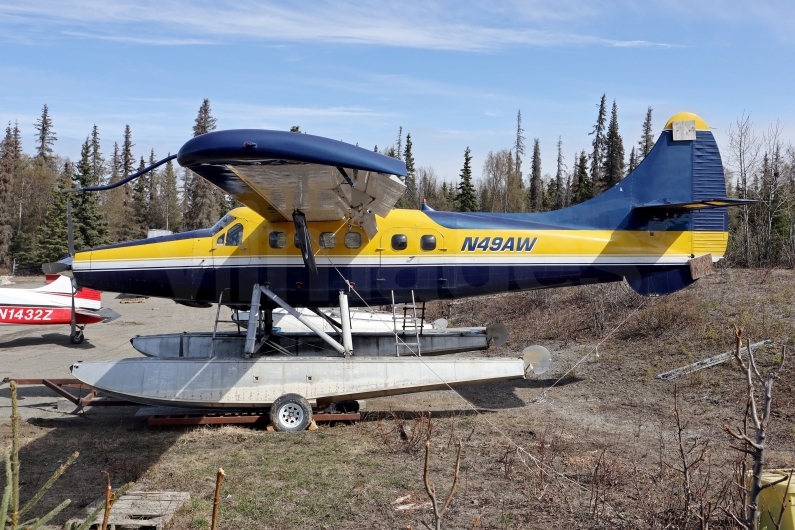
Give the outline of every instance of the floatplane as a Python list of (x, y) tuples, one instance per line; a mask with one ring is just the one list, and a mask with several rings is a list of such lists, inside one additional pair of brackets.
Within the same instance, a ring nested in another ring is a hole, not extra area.
[[(487, 348), (490, 341), (505, 340), (501, 328), (465, 330), (399, 326), (397, 314), (383, 336), (351, 332), (350, 308), (405, 304), (413, 313), (424, 302), (507, 292), (626, 280), (641, 295), (663, 295), (689, 286), (724, 256), (728, 237), (727, 207), (748, 202), (727, 196), (722, 163), (716, 142), (706, 123), (695, 114), (681, 113), (670, 119), (650, 153), (630, 175), (597, 197), (565, 209), (540, 213), (462, 213), (394, 208), (404, 191), (405, 163), (352, 145), (312, 135), (262, 130), (230, 130), (207, 133), (189, 140), (178, 153), (112, 185), (78, 190), (86, 193), (121, 185), (172, 159), (243, 203), (211, 228), (81, 251), (53, 267), (71, 270), (78, 285), (98, 290), (167, 298), (188, 306), (207, 307), (215, 303), (249, 313), (245, 331), (151, 336), (133, 339), (133, 345), (148, 357), (102, 362), (80, 362), (70, 367), (74, 376), (103, 393), (141, 403), (185, 407), (268, 408), (277, 430), (303, 430), (312, 418), (311, 401), (320, 407), (346, 400), (522, 378), (549, 361), (536, 347), (524, 358), (465, 358), (446, 354)], [(287, 337), (273, 323), (273, 309), (280, 308), (305, 324), (314, 339)], [(322, 329), (296, 308), (310, 308), (333, 327), (334, 332)], [(338, 320), (316, 309), (338, 307)]]
[(108, 309), (101, 309), (101, 293), (93, 289), (76, 287), (68, 277), (55, 274), (46, 276), (46, 285), (31, 289), (9, 288), (0, 288), (0, 325), (71, 325), (70, 340), (72, 344), (81, 344), (84, 339), (84, 329), (86, 325), (103, 322), (113, 319), (119, 315)]

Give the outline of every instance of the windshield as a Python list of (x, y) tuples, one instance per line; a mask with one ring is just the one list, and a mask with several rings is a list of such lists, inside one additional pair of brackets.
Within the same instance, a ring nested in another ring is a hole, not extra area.
[(233, 215), (227, 214), (216, 223), (212, 227), (210, 230), (213, 235), (217, 233), (231, 223), (236, 219)]

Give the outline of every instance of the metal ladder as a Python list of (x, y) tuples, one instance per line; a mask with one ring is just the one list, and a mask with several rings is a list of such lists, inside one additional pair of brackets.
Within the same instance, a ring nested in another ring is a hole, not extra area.
[[(424, 321), (425, 307), (424, 301), (422, 308), (422, 321), (418, 325), (417, 316), (417, 311), (418, 307), (415, 300), (414, 291), (411, 290), (412, 304), (403, 304), (403, 317), (399, 316), (396, 311), (394, 291), (391, 291), (392, 301), (392, 308), (393, 330), (395, 337), (396, 356), (400, 357), (400, 350), (401, 346), (408, 349), (410, 353), (416, 353), (417, 356), (421, 356), (421, 350), (420, 335)], [(406, 323), (409, 313), (411, 310), (412, 320), (412, 324), (414, 329), (415, 341), (410, 343), (400, 339), (398, 335), (397, 321), (401, 318), (403, 319), (402, 330), (402, 335), (405, 340), (407, 327)], [(412, 351), (412, 347), (416, 347), (416, 352)]]
[(226, 288), (221, 291), (218, 302), (214, 325), (213, 333), (211, 339), (211, 343), (210, 358), (214, 357), (214, 348), (216, 340), (220, 340), (221, 339), (216, 337), (219, 322), (226, 323), (233, 323), (237, 324), (238, 335), (240, 332), (240, 326), (239, 322), (232, 320), (224, 320), (220, 319), (220, 311), (222, 306), (222, 302), (224, 297), (224, 293), (230, 289)]

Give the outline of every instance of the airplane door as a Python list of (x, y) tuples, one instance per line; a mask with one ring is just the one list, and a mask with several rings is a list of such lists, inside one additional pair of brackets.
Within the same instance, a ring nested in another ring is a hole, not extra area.
[(211, 251), (213, 267), (215, 274), (216, 290), (217, 294), (224, 289), (231, 288), (236, 297), (246, 271), (251, 262), (252, 243), (254, 235), (252, 230), (246, 223), (232, 222), (230, 226), (215, 235)]
[(418, 227), (417, 232), (419, 250), (417, 261), (417, 265), (419, 272), (419, 278), (418, 285), (423, 291), (427, 291), (429, 296), (438, 297), (446, 297), (444, 292), (453, 287), (455, 266), (450, 257), (445, 238), (441, 232), (433, 228)]
[(391, 291), (395, 291), (396, 301), (406, 294), (410, 300), (410, 291), (416, 287), (419, 276), (416, 265), (420, 247), (416, 228), (391, 228), (380, 234), (379, 259), (379, 270), (377, 279), (378, 287), (382, 294), (391, 299)]

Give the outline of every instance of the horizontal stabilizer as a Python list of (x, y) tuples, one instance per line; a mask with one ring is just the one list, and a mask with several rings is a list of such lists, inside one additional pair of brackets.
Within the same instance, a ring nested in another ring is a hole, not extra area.
[(96, 312), (96, 314), (104, 318), (103, 323), (108, 323), (118, 319), (121, 315), (112, 309), (110, 308), (103, 308)]
[(720, 198), (703, 199), (698, 201), (673, 203), (661, 201), (657, 201), (633, 206), (633, 210), (697, 210), (735, 206), (740, 206), (754, 204), (761, 201), (750, 199), (743, 199), (727, 197), (718, 197)]

